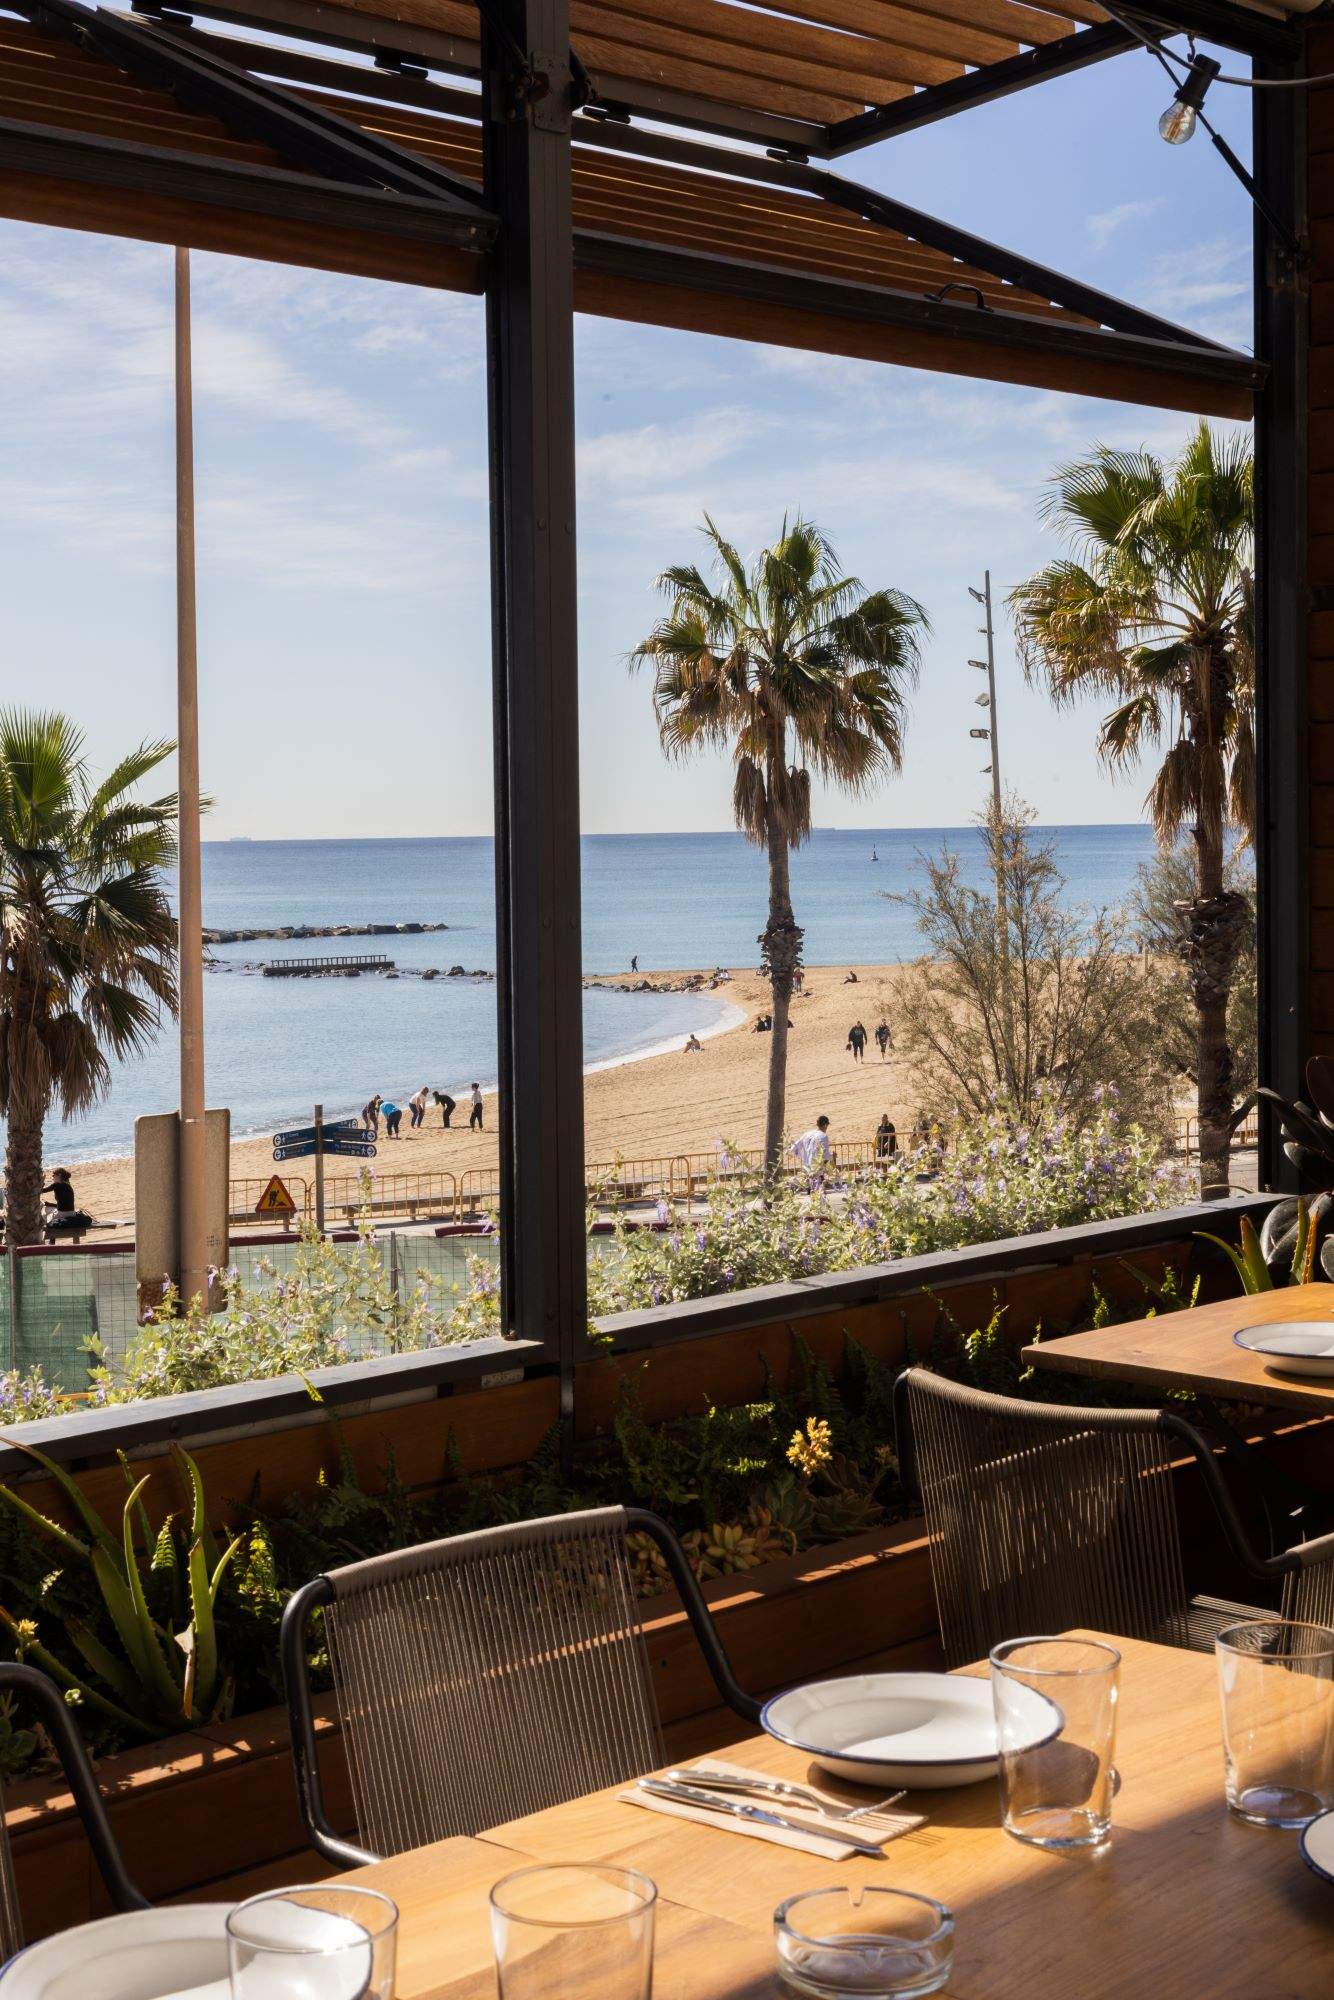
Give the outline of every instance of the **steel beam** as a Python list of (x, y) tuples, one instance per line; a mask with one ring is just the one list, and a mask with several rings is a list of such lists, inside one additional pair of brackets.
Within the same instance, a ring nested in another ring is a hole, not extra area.
[(283, 220), (370, 232), (480, 251), (495, 238), (494, 222), (486, 216), (458, 211), (433, 198), (429, 200), (265, 166), (113, 139), (66, 128), (53, 128), (0, 118), (0, 164), (6, 169), (200, 203)]
[[(1257, 870), (1260, 1080), (1288, 1097), (1304, 1096), (1303, 1069), (1309, 1047), (1307, 664), (1307, 460), (1309, 289), (1304, 256), (1292, 257), (1257, 212), (1255, 219), (1255, 352), (1270, 372), (1256, 412), (1255, 466), (1257, 749)], [(1306, 92), (1262, 90), (1254, 92), (1254, 173), (1269, 206), (1302, 246), (1307, 240)], [(1260, 1135), (1260, 1186), (1295, 1185), (1270, 1108), (1264, 1107)], [(1257, 75), (1294, 74), (1292, 70), (1260, 62)]]
[(476, 186), (381, 138), (358, 131), (334, 113), (301, 103), (276, 85), (257, 78), (213, 53), (173, 37), (165, 28), (136, 23), (107, 9), (84, 6), (80, 0), (13, 0), (14, 7), (41, 30), (77, 42), (136, 76), (170, 92), (183, 106), (218, 117), (233, 133), (270, 146), (288, 162), (326, 178), (435, 200), (473, 214), (485, 211), (484, 199)]
[[(487, 295), (496, 769), (495, 797), (500, 1080), (502, 1312), (513, 1334), (542, 1342), (560, 1365), (562, 1440), (572, 1449), (574, 1365), (586, 1349), (587, 1253), (584, 1176), (576, 585), (571, 129), (572, 100), (567, 0), (496, 0), (502, 36), (484, 24), (485, 191), (502, 224)], [(531, 70), (517, 73), (508, 49), (528, 51)]]
[(1302, 27), (1252, 8), (1230, 4), (1230, 0), (1133, 0), (1126, 6), (1115, 0), (1114, 15), (1135, 21), (1147, 31), (1159, 35), (1190, 34), (1224, 48), (1287, 65), (1301, 60), (1304, 37)]
[(1086, 362), (1121, 362), (1253, 393), (1265, 382), (1266, 368), (1250, 357), (1211, 345), (1181, 343), (993, 310), (795, 271), (580, 230), (575, 237), (575, 264), (580, 271), (851, 319), (931, 333)]
[(914, 131), (945, 117), (1000, 99), (1043, 82), (1072, 73), (1140, 46), (1134, 33), (1113, 23), (1105, 23), (1073, 34), (1057, 42), (1023, 51), (1019, 55), (971, 70), (965, 74), (828, 126), (825, 135), (828, 156), (837, 158), (884, 138)]

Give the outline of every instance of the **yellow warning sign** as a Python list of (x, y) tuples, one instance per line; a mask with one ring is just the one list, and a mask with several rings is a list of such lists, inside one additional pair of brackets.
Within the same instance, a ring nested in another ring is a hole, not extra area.
[(262, 1215), (295, 1213), (295, 1202), (281, 1178), (275, 1174), (269, 1180), (255, 1207), (255, 1213)]

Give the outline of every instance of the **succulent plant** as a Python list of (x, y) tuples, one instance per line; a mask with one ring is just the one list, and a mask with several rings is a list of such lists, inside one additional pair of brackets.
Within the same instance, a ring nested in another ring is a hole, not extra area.
[[(151, 1474), (135, 1482), (126, 1464), (127, 1493), (119, 1537), (114, 1536), (73, 1479), (51, 1458), (15, 1438), (4, 1440), (26, 1453), (60, 1486), (84, 1532), (78, 1535), (41, 1513), (9, 1486), (0, 1485), (2, 1500), (58, 1549), (64, 1561), (87, 1566), (116, 1642), (114, 1649), (83, 1619), (67, 1619), (65, 1633), (80, 1660), (76, 1670), (64, 1662), (40, 1638), (35, 1620), (18, 1619), (0, 1605), (0, 1622), (21, 1658), (28, 1657), (67, 1690), (69, 1697), (141, 1736), (157, 1736), (164, 1728), (208, 1721), (224, 1711), (230, 1696), (230, 1679), (220, 1662), (215, 1607), (221, 1582), (243, 1538), (237, 1536), (221, 1554), (208, 1524), (202, 1479), (195, 1461), (178, 1445), (172, 1448), (191, 1500), (188, 1528), (179, 1541), (173, 1516), (168, 1516), (154, 1537), (141, 1498)], [(165, 1621), (150, 1608), (150, 1599), (166, 1603)]]
[(738, 1574), (757, 1567), (762, 1559), (753, 1530), (741, 1523), (714, 1523), (709, 1530), (704, 1544), (704, 1555), (715, 1575)]
[(758, 1510), (763, 1509), (771, 1533), (783, 1544), (788, 1553), (794, 1553), (812, 1537), (815, 1525), (815, 1507), (807, 1486), (790, 1473), (783, 1473), (764, 1487), (757, 1496), (752, 1515)]
[(1305, 1083), (1311, 1101), (1289, 1100), (1262, 1085), (1246, 1099), (1231, 1121), (1236, 1128), (1260, 1098), (1272, 1103), (1277, 1109), (1284, 1140), (1283, 1152), (1297, 1169), (1303, 1193), (1334, 1189), (1334, 1059), (1313, 1055), (1305, 1066)]

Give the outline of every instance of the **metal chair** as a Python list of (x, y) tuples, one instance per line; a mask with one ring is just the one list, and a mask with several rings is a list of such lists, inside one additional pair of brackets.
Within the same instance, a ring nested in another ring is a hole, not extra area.
[[(285, 1607), (280, 1643), (300, 1807), (309, 1836), (320, 1854), (339, 1865), (356, 1866), (452, 1835), (469, 1834), (642, 1774), (663, 1764), (664, 1750), (627, 1543), (631, 1532), (651, 1537), (678, 1592), (719, 1694), (749, 1724), (759, 1721), (759, 1704), (741, 1691), (684, 1550), (664, 1521), (642, 1509), (616, 1507), (526, 1521), (413, 1547), (340, 1568), (305, 1585)], [(342, 1838), (329, 1823), (320, 1778), (306, 1650), (309, 1622), (321, 1609), (361, 1845)]]
[[(149, 1909), (150, 1905), (127, 1874), (87, 1752), (58, 1686), (43, 1673), (24, 1664), (0, 1661), (0, 1693), (13, 1692), (31, 1705), (55, 1748), (105, 1887), (116, 1912)], [(7, 1961), (24, 1943), (8, 1833), (0, 1801), (0, 1961)]]
[(1281, 1588), (1283, 1616), (1328, 1623), (1334, 1612), (1334, 1533), (1273, 1556), (1260, 1556), (1250, 1542), (1207, 1439), (1173, 1411), (1094, 1409), (1035, 1403), (975, 1390), (921, 1368), (910, 1368), (895, 1384), (895, 1422), (904, 1490), (920, 1493), (928, 1530), (933, 1580), (947, 1665), (979, 1659), (1004, 1638), (1087, 1626), (1207, 1652), (1221, 1627), (1238, 1618), (1273, 1616), (1273, 1611), (1208, 1597), (1187, 1598), (1171, 1472), (1174, 1462), (1194, 1458), (1232, 1554), (1248, 1575)]

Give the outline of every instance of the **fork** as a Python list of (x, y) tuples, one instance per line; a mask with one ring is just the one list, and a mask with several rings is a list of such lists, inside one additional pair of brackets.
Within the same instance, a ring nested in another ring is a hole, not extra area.
[(907, 1793), (900, 1790), (879, 1801), (856, 1807), (843, 1807), (829, 1801), (814, 1789), (794, 1782), (724, 1772), (707, 1765), (675, 1768), (665, 1773), (668, 1781), (706, 1787), (711, 1790), (782, 1799), (811, 1808), (833, 1823), (852, 1824), (879, 1814), (901, 1801)]

